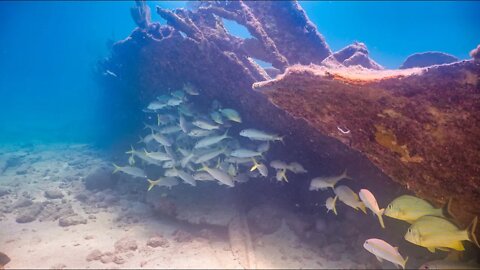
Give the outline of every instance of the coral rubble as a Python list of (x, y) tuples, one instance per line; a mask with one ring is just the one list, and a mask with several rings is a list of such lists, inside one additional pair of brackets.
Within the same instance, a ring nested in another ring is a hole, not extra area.
[(422, 53), (416, 53), (409, 56), (399, 68), (403, 69), (415, 67), (425, 67), (435, 65), (447, 64), (459, 61), (459, 59), (451, 55), (445, 53), (439, 52), (426, 52)]

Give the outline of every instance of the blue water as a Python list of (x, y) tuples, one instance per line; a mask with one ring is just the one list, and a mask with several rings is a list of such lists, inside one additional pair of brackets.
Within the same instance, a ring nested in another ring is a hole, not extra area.
[[(107, 42), (126, 38), (134, 27), (129, 10), (134, 1), (104, 2), (2, 2), (0, 6), (0, 142), (51, 141), (74, 142), (89, 142), (97, 140), (106, 120), (98, 115), (103, 111), (98, 87), (92, 76), (94, 64), (109, 53)], [(463, 59), (468, 58), (468, 52), (480, 42), (479, 17), (480, 4), (475, 2), (331, 2), (301, 1), (302, 6), (323, 35), (332, 50), (338, 50), (356, 40), (366, 43), (374, 60), (389, 68), (398, 67), (406, 57), (412, 53), (433, 50), (446, 52)], [(152, 7), (158, 4), (168, 8), (185, 6), (185, 1), (158, 2), (149, 2)], [(229, 22), (228, 27), (235, 35), (248, 36), (248, 32)], [(157, 15), (153, 14), (154, 20), (160, 20)]]

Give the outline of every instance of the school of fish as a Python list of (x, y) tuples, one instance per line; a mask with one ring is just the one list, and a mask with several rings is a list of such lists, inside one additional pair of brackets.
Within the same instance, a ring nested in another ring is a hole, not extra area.
[[(142, 145), (136, 148), (132, 146), (126, 153), (129, 155), (125, 167), (114, 164), (114, 172), (122, 172), (136, 178), (146, 179), (148, 191), (160, 186), (171, 188), (183, 182), (196, 187), (197, 182), (214, 181), (221, 185), (233, 187), (238, 183), (244, 183), (253, 178), (266, 178), (270, 175), (280, 182), (289, 182), (288, 174), (305, 174), (309, 172), (300, 163), (275, 160), (267, 162), (264, 155), (270, 150), (270, 144), (276, 142), (284, 142), (284, 136), (253, 128), (242, 129), (237, 135), (230, 131), (231, 127), (242, 123), (242, 118), (239, 112), (232, 108), (225, 108), (215, 99), (208, 111), (201, 111), (190, 101), (191, 97), (201, 95), (191, 84), (186, 84), (182, 90), (173, 91), (168, 95), (159, 96), (144, 108), (149, 123), (145, 123), (145, 133), (138, 143)], [(380, 208), (374, 195), (368, 189), (362, 189), (357, 193), (345, 184), (338, 183), (352, 180), (345, 169), (340, 175), (315, 177), (310, 182), (309, 191), (333, 192), (333, 197), (328, 197), (324, 205), (328, 211), (337, 215), (336, 201), (340, 201), (349, 207), (367, 214), (367, 209), (378, 218), (381, 228), (385, 228), (383, 216), (407, 222), (411, 224), (404, 237), (406, 241), (426, 248), (433, 253), (436, 249), (464, 251), (463, 241), (469, 241), (480, 247), (475, 235), (477, 220), (476, 216), (469, 227), (460, 229), (451, 218), (449, 211), (450, 202), (443, 208), (436, 208), (425, 200), (409, 195), (403, 195), (395, 199), (385, 208)], [(371, 238), (364, 241), (364, 248), (377, 257), (379, 261), (386, 260), (401, 268), (405, 269), (408, 258), (401, 255), (398, 249), (381, 239)], [(144, 168), (147, 164), (163, 167), (163, 175), (149, 176)], [(426, 265), (444, 265), (447, 263), (436, 261)], [(276, 173), (270, 174), (272, 168)]]

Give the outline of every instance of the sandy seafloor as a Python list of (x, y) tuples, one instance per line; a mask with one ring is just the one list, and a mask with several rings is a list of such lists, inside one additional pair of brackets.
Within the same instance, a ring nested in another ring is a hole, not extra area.
[[(243, 268), (238, 258), (234, 256), (228, 236), (217, 235), (207, 228), (193, 234), (184, 223), (160, 216), (137, 195), (122, 191), (120, 182), (115, 189), (107, 189), (97, 192), (86, 190), (83, 179), (95, 168), (112, 164), (102, 154), (88, 145), (67, 145), (52, 144), (35, 146), (1, 146), (0, 205), (0, 251), (5, 253), (12, 259), (5, 268), (192, 268)], [(250, 267), (263, 268), (363, 268), (371, 266), (371, 257), (365, 252), (356, 260), (338, 244), (323, 251), (304, 243), (284, 224), (273, 234), (257, 234), (251, 238), (254, 260)], [(19, 223), (16, 219), (27, 218), (33, 214), (34, 221)], [(51, 197), (57, 196), (62, 198), (48, 198), (44, 191), (52, 191)]]

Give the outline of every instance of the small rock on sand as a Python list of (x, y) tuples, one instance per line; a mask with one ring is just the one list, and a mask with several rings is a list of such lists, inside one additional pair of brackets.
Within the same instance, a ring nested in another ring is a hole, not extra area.
[(94, 250), (87, 255), (86, 259), (87, 261), (91, 261), (100, 260), (100, 259), (102, 256), (102, 252), (100, 250), (96, 249)]
[(114, 258), (114, 254), (111, 252), (106, 252), (100, 257), (100, 261), (105, 264), (108, 263), (113, 262)]
[(169, 245), (168, 240), (161, 236), (157, 236), (150, 238), (147, 242), (147, 246), (154, 247), (152, 248), (161, 247), (168, 247)]
[(133, 239), (128, 237), (124, 237), (116, 242), (114, 245), (115, 249), (115, 251), (121, 253), (121, 252), (134, 251), (138, 248), (136, 240)]
[(33, 201), (29, 199), (25, 198), (20, 198), (22, 199), (19, 199), (15, 202), (12, 205), (12, 206), (14, 209), (19, 208), (21, 208), (29, 206), (33, 204)]
[(81, 224), (85, 224), (87, 223), (87, 219), (78, 215), (70, 215), (72, 216), (63, 217), (59, 219), (59, 224), (61, 227), (65, 227), (70, 226)]
[(113, 262), (116, 264), (124, 264), (126, 261), (123, 257), (119, 255), (115, 255), (113, 258)]
[(64, 196), (62, 192), (59, 190), (54, 189), (50, 190), (46, 190), (44, 194), (45, 197), (49, 199), (56, 199), (63, 198)]
[(16, 218), (16, 222), (19, 223), (26, 223), (34, 221), (43, 209), (43, 204), (41, 203), (35, 203), (29, 207), (24, 209), (20, 212)]
[(10, 193), (10, 190), (6, 188), (0, 187), (0, 197), (7, 195)]
[(193, 239), (193, 235), (190, 233), (186, 231), (179, 229), (173, 233), (174, 240), (177, 242), (191, 242)]
[(56, 264), (50, 267), (50, 269), (56, 269), (54, 270), (65, 269), (67, 266), (65, 264), (59, 263), (57, 264)]

